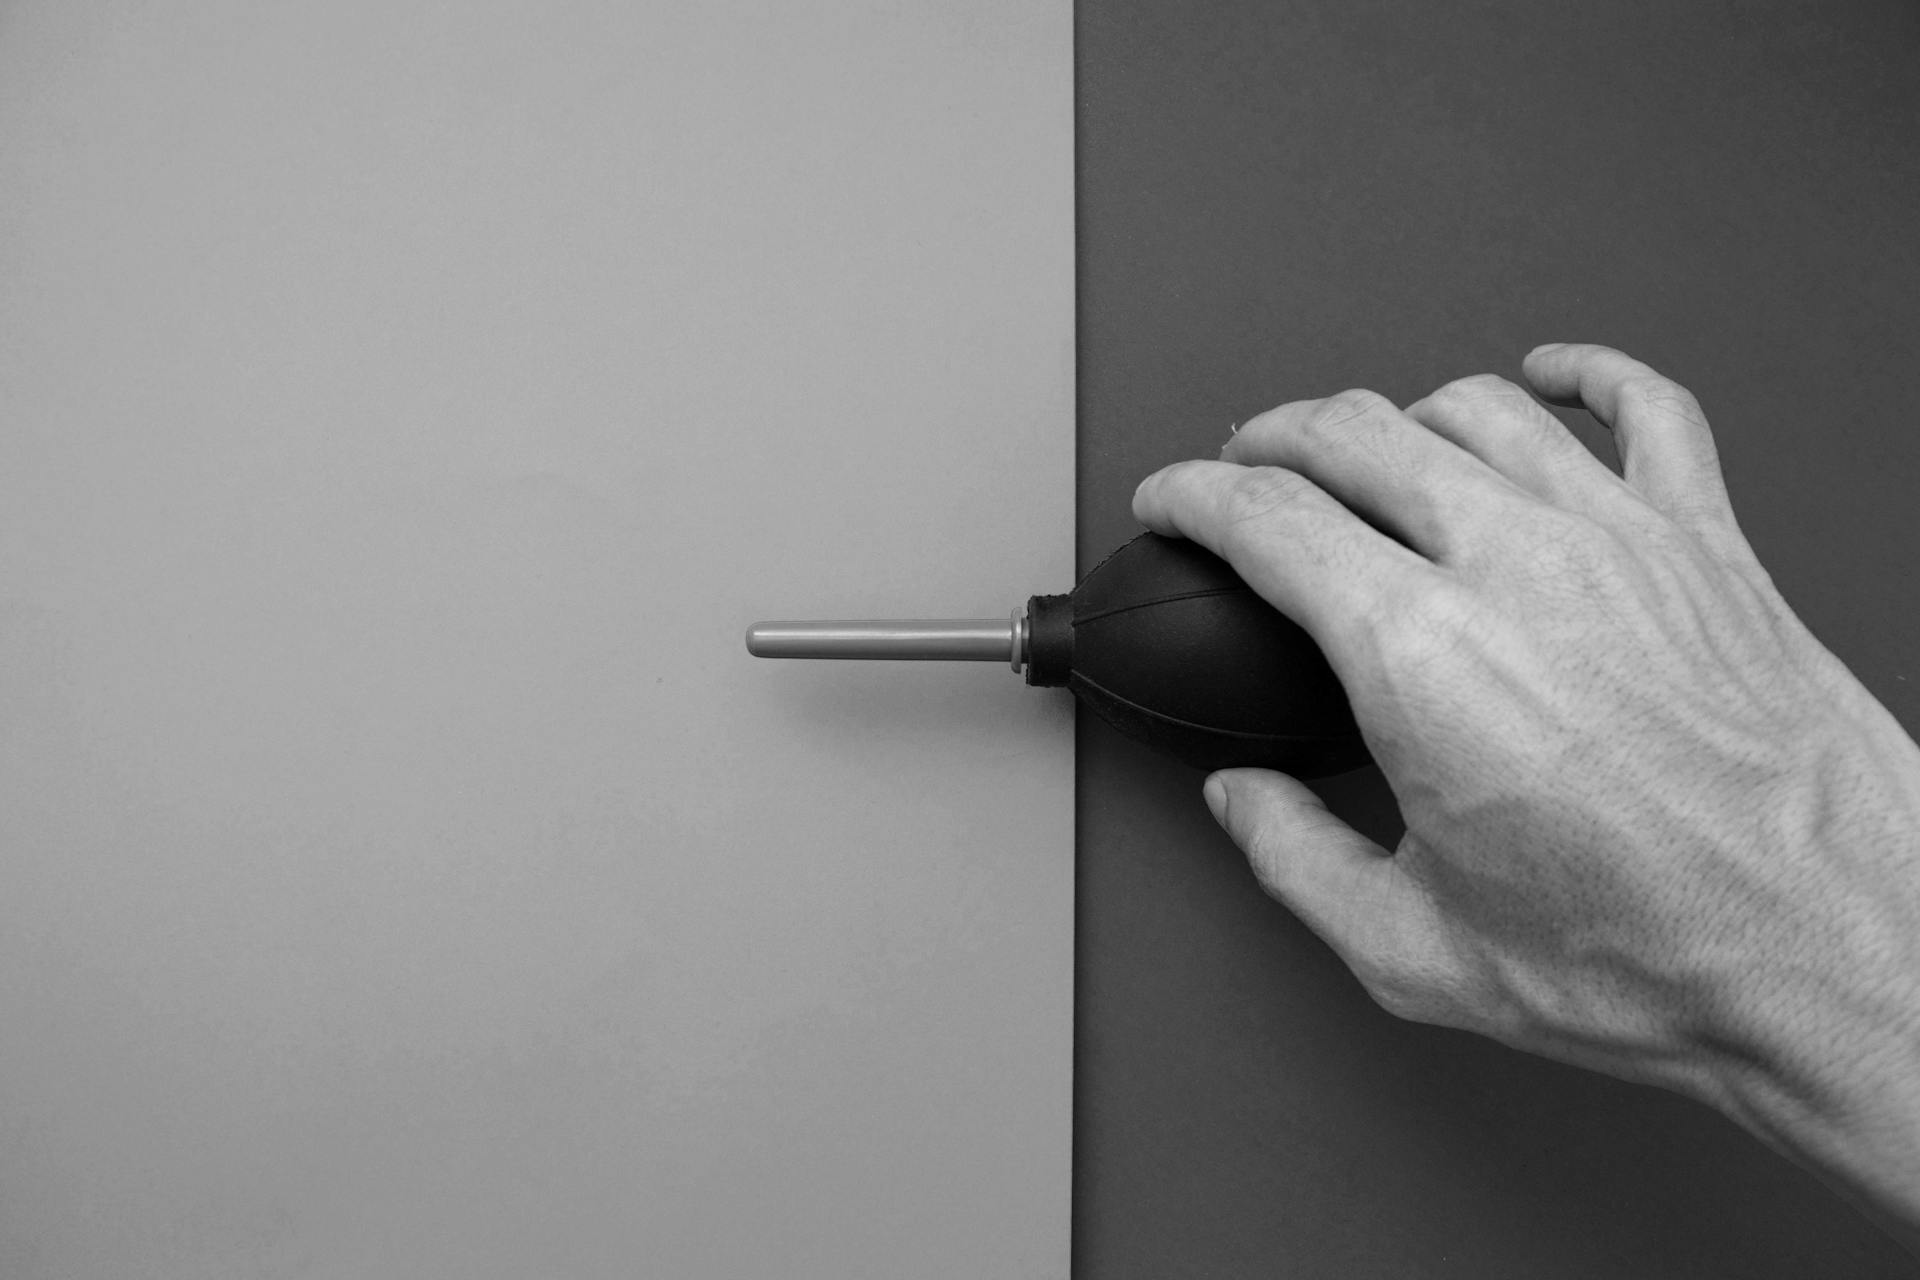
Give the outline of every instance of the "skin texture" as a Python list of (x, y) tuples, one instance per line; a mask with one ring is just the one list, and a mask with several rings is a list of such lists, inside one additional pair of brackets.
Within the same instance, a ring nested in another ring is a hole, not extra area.
[[(1682, 1092), (1716, 1107), (1825, 1179), (1910, 1246), (1920, 1242), (1920, 747), (1791, 612), (1736, 525), (1706, 419), (1688, 391), (1618, 350), (1555, 343), (1526, 357), (1523, 387), (1490, 375), (1457, 380), (1403, 409), (1365, 390), (1283, 405), (1245, 424), (1215, 461), (1179, 462), (1148, 477), (1133, 500), (1142, 524), (1204, 544), (1317, 639), (1339, 676), (1407, 825), (1392, 852), (1354, 832), (1294, 778), (1239, 768), (1210, 776), (1205, 798), (1265, 887), (1330, 943), (1382, 1007), (1405, 1018), (1480, 1032), (1516, 1048)], [(1614, 432), (1624, 475), (1614, 475), (1533, 398), (1583, 406)]]

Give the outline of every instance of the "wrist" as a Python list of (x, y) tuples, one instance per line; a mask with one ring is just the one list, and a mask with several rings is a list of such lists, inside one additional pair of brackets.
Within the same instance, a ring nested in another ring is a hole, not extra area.
[(1740, 983), (1733, 985), (1715, 1082), (1716, 1101), (1741, 1124), (1860, 1204), (1920, 1231), (1920, 843), (1920, 806), (1910, 806), (1854, 775), (1846, 794), (1827, 793), (1815, 809), (1844, 831), (1814, 831), (1805, 825), (1789, 825), (1832, 854), (1827, 866), (1844, 874), (1808, 890), (1819, 910), (1781, 913), (1802, 926), (1764, 938)]
[(1769, 1145), (1803, 1165), (1860, 1205), (1920, 1232), (1920, 1031), (1911, 1015), (1920, 991), (1908, 992), (1902, 1017), (1896, 1015), (1895, 1000), (1840, 999), (1817, 1022), (1732, 1052), (1713, 1075), (1709, 1100)]
[(1727, 983), (1726, 1017), (1709, 1091), (1715, 1103), (1763, 1140), (1803, 1164), (1876, 1215), (1920, 1232), (1920, 750), (1895, 726), (1895, 743), (1874, 732), (1863, 745), (1857, 721), (1849, 741), (1824, 743), (1804, 790), (1777, 812), (1781, 862), (1791, 864), (1811, 847), (1823, 855), (1809, 864), (1821, 868), (1769, 917), (1779, 928), (1741, 948), (1750, 958), (1741, 977)]

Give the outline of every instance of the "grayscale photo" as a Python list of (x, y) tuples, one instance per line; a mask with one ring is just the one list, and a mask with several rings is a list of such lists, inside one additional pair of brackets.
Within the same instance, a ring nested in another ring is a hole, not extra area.
[(1911, 0), (1528, 4), (1515, 0), (286, 0), (0, 0), (0, 1280), (1915, 1280), (1920, 1266), (1920, 456), (1910, 385), (1920, 344), (1920, 5)]

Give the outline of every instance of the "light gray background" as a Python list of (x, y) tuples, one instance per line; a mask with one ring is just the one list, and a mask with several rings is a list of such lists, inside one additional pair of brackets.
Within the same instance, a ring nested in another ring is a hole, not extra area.
[(1068, 707), (997, 666), (771, 663), (746, 657), (740, 633), (755, 617), (995, 614), (1073, 581), (1071, 55), (1067, 0), (936, 3), (67, 3), (26, 0), (0, 8), (0, 1275), (35, 1277), (1063, 1276), (1067, 1261), (1071, 1010), (1072, 757)]

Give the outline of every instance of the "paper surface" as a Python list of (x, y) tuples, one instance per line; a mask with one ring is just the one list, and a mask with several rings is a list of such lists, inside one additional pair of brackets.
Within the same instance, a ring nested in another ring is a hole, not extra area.
[(1071, 1019), (1072, 752), (1068, 704), (994, 664), (777, 663), (749, 658), (741, 634), (758, 617), (996, 616), (1073, 580), (1071, 17), (1065, 0), (927, 3), (72, 5), (26, 0), (0, 15), (0, 1148), (0, 1273), (10, 1277), (1065, 1276), (1067, 1251)]

